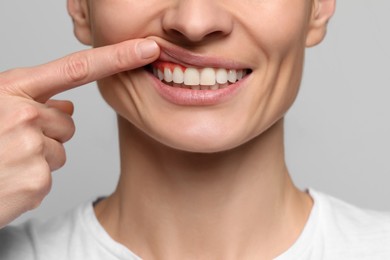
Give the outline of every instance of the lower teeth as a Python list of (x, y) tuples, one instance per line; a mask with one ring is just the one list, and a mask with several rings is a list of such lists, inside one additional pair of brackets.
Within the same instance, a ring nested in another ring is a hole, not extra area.
[(225, 83), (227, 84), (216, 84), (212, 86), (201, 85), (197, 85), (191, 86), (189, 85), (179, 84), (171, 82), (167, 82), (163, 80), (162, 82), (167, 85), (172, 87), (179, 88), (189, 89), (196, 90), (216, 90), (225, 88), (229, 86), (231, 84)]

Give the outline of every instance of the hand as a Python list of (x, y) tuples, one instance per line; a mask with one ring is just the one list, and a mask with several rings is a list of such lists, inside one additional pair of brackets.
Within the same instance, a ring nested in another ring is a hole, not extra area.
[(75, 130), (74, 124), (71, 116), (73, 112), (73, 104), (68, 101), (49, 100), (52, 96), (70, 89), (121, 72), (137, 68), (152, 62), (159, 56), (159, 49), (156, 43), (150, 40), (139, 39), (124, 42), (117, 44), (75, 53), (50, 63), (36, 67), (12, 70), (0, 73), (0, 228), (9, 223), (21, 214), (38, 206), (49, 191), (51, 186), (51, 172), (63, 166), (66, 158), (63, 144), (71, 138)]

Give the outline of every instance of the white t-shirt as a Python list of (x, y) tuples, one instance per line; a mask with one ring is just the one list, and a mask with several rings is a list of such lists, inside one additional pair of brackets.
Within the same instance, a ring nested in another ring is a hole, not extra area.
[[(310, 194), (314, 200), (314, 205), (307, 223), (302, 233), (293, 246), (275, 260), (319, 260), (323, 259), (332, 260), (383, 260), (390, 259), (390, 214), (386, 214), (372, 211), (362, 210), (339, 200), (310, 189)], [(141, 259), (124, 246), (116, 242), (110, 237), (99, 223), (93, 211), (93, 203), (89, 202), (64, 215), (42, 222), (30, 221), (20, 226), (3, 228), (0, 232), (0, 260), (111, 260), (136, 260)]]

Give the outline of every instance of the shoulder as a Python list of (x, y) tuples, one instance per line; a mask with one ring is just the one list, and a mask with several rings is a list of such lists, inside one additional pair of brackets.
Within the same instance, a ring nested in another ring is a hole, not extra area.
[(325, 248), (326, 254), (333, 254), (336, 256), (345, 256), (344, 260), (356, 257), (355, 259), (390, 259), (390, 213), (368, 210), (360, 208), (325, 194), (311, 190), (310, 193), (318, 207), (319, 227), (321, 235), (321, 242)]
[[(390, 212), (382, 212), (360, 208), (356, 206), (333, 197), (316, 191), (311, 190), (310, 193), (318, 205), (318, 213), (320, 216), (323, 224), (329, 224), (328, 228), (335, 229), (339, 232), (351, 233), (358, 232), (364, 233), (368, 232), (372, 234), (376, 231), (381, 231), (377, 235), (390, 237)], [(338, 224), (336, 226), (332, 224)]]
[(73, 239), (80, 233), (83, 228), (83, 222), (81, 216), (87, 205), (87, 204), (78, 207), (66, 213), (45, 221), (33, 220), (27, 222), (21, 225), (15, 226), (9, 226), (0, 230), (0, 259), (5, 260), (22, 259), (26, 260), (41, 259), (71, 259), (67, 257), (68, 250), (71, 243), (76, 243), (79, 241)]
[(140, 258), (124, 246), (113, 240), (100, 224), (95, 215), (92, 200), (66, 213), (45, 221), (31, 221), (19, 226), (11, 226), (0, 230), (0, 260), (13, 260), (17, 259), (30, 260), (60, 260), (111, 259), (139, 260)]
[[(23, 226), (8, 226), (0, 230), (0, 259), (8, 260), (15, 259), (24, 259), (28, 260), (31, 259), (35, 259), (33, 256), (33, 246), (29, 238), (29, 233), (27, 229)], [(14, 253), (17, 252), (17, 254)]]

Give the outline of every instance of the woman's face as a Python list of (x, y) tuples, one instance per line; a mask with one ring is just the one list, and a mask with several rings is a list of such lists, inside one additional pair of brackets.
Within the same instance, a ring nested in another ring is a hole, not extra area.
[(147, 67), (122, 73), (100, 81), (99, 88), (104, 98), (119, 114), (145, 133), (161, 143), (177, 149), (195, 152), (218, 152), (236, 147), (261, 134), (283, 116), (295, 99), (301, 79), (305, 46), (312, 16), (312, 0), (163, 0), (92, 0), (88, 2), (92, 42), (93, 46), (101, 46), (136, 38), (150, 38), (155, 40), (161, 48), (161, 55), (159, 60)]

